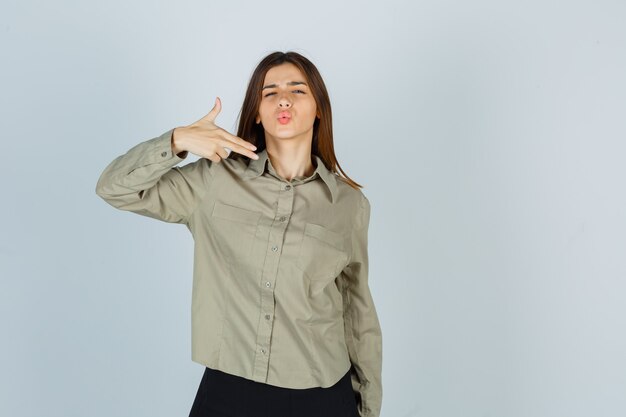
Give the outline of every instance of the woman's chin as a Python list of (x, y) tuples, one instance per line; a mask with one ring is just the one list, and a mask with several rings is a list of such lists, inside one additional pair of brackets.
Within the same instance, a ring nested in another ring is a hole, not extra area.
[[(302, 135), (290, 129), (279, 129), (279, 130), (275, 132), (269, 133), (269, 136), (274, 138), (278, 140), (286, 140), (293, 139)], [(266, 137), (268, 136), (268, 132), (266, 132)]]

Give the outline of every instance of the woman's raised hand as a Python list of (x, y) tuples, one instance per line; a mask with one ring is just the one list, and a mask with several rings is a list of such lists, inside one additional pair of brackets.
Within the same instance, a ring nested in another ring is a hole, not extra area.
[(257, 149), (254, 145), (232, 134), (215, 124), (215, 120), (221, 109), (221, 100), (217, 97), (214, 106), (209, 113), (197, 121), (187, 126), (175, 128), (172, 135), (172, 150), (176, 155), (184, 151), (188, 151), (196, 155), (210, 160), (217, 163), (228, 157), (229, 153), (225, 148), (249, 157), (253, 159), (258, 159), (258, 157), (253, 151)]

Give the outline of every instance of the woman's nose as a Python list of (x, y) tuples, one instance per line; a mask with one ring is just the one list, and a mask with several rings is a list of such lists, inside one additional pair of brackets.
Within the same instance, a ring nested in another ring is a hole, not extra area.
[(287, 97), (284, 96), (280, 98), (279, 102), (279, 106), (282, 107), (290, 107), (291, 103), (290, 102), (287, 98)]

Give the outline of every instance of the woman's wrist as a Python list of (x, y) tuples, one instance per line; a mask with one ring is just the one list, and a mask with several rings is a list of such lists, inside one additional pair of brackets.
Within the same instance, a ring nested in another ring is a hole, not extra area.
[(181, 129), (179, 128), (175, 128), (172, 133), (171, 144), (172, 148), (172, 152), (176, 155), (184, 159), (187, 155), (187, 151), (179, 147), (180, 145), (179, 141), (176, 135), (177, 130)]

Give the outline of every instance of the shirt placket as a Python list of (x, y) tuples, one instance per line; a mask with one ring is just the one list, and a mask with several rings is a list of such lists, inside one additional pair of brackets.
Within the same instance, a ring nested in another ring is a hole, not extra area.
[(256, 382), (266, 382), (269, 368), (270, 344), (274, 318), (273, 314), (275, 309), (275, 287), (278, 275), (279, 262), (283, 244), (285, 232), (293, 209), (294, 189), (293, 185), (282, 180), (281, 181), (274, 221), (271, 226), (268, 243), (265, 254), (265, 259), (260, 287), (261, 297), (260, 311), (261, 319), (257, 334), (253, 378)]

